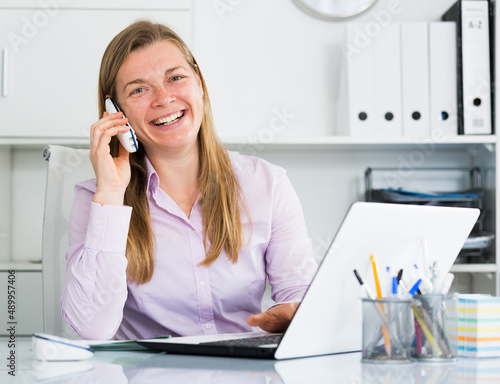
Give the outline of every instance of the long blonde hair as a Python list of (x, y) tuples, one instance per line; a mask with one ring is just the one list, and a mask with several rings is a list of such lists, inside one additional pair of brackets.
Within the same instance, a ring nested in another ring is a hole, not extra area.
[[(168, 41), (176, 45), (193, 71), (200, 77), (203, 89), (203, 116), (198, 136), (198, 141), (201, 171), (199, 180), (203, 218), (205, 248), (208, 251), (202, 265), (211, 265), (224, 249), (230, 261), (237, 262), (239, 251), (243, 243), (243, 230), (240, 218), (240, 212), (244, 207), (238, 185), (228, 155), (216, 136), (208, 92), (201, 72), (190, 50), (178, 35), (169, 28), (161, 24), (155, 24), (148, 21), (137, 21), (118, 34), (109, 44), (104, 54), (100, 68), (98, 94), (99, 116), (103, 115), (106, 94), (116, 98), (115, 81), (120, 67), (131, 52), (150, 46), (158, 42)], [(151, 280), (154, 269), (155, 241), (150, 219), (147, 195), (147, 173), (145, 163), (146, 154), (143, 146), (139, 144), (139, 151), (130, 155), (131, 173), (131, 180), (126, 190), (124, 203), (133, 207), (131, 221), (127, 241), (126, 255), (128, 260), (127, 274), (130, 281), (142, 284)], [(114, 136), (110, 144), (112, 156), (118, 156), (119, 142)]]

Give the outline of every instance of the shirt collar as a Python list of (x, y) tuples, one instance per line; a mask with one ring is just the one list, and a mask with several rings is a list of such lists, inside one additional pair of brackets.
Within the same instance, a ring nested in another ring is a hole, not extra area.
[(147, 190), (148, 190), (152, 193), (156, 192), (159, 187), (159, 177), (156, 171), (147, 156), (145, 156), (145, 160), (147, 176), (148, 183), (147, 186)]
[[(171, 206), (175, 206), (178, 211), (176, 214), (180, 217), (185, 217), (181, 210), (172, 198), (165, 192), (158, 194), (159, 186), (159, 177), (157, 173), (152, 164), (147, 156), (145, 156), (145, 160), (147, 176), (147, 190), (153, 199), (158, 202), (157, 198), (164, 203), (166, 203)], [(194, 208), (200, 203), (201, 199), (201, 193), (199, 193), (197, 198), (194, 204)], [(162, 197), (160, 196), (167, 196), (167, 198)]]

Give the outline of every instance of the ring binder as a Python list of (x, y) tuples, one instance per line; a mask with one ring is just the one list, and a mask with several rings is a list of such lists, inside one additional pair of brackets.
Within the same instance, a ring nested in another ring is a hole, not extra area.
[(492, 134), (491, 111), (490, 46), (489, 31), (489, 4), (487, 0), (458, 0), (442, 17), (442, 21), (456, 21), (457, 71), (457, 96), (458, 118), (458, 134)]

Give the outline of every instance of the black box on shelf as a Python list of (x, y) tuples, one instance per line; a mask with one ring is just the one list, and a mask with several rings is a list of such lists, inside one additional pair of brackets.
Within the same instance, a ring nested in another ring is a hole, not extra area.
[[(457, 263), (472, 262), (476, 263), (481, 262), (488, 263), (494, 251), (492, 249), (494, 236), (493, 230), (485, 226), (485, 218), (488, 214), (489, 210), (483, 203), (484, 192), (482, 187), (481, 172), (480, 167), (426, 168), (415, 168), (403, 177), (394, 177), (401, 169), (387, 167), (377, 168), (368, 167), (365, 172), (365, 200), (369, 202), (447, 206), (477, 208), (482, 211), (472, 232), (457, 258)], [(448, 179), (448, 188), (441, 190), (430, 190), (429, 186), (444, 186)]]

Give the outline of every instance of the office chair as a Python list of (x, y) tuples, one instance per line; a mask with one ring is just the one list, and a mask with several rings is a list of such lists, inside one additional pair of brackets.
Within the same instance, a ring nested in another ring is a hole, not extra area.
[(50, 145), (44, 148), (43, 156), (48, 162), (46, 192), (43, 225), (42, 266), (43, 287), (44, 333), (70, 338), (79, 338), (61, 316), (60, 300), (65, 277), (66, 266), (65, 253), (69, 246), (68, 237), (68, 221), (74, 198), (74, 187), (78, 182), (95, 177), (89, 158), (89, 149), (77, 149), (54, 145)]

